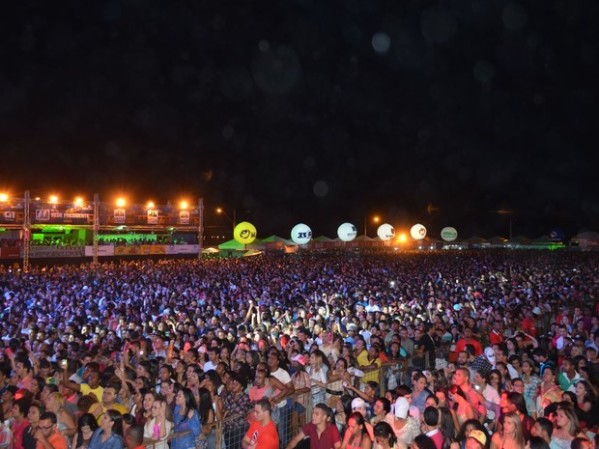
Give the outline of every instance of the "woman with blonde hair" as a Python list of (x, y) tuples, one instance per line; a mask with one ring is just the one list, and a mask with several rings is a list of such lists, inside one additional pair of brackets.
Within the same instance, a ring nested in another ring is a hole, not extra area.
[(491, 439), (490, 449), (525, 449), (525, 442), (522, 427), (522, 423), (518, 414), (514, 412), (511, 412), (504, 415), (499, 420), (504, 422), (502, 424), (502, 431), (494, 433)]
[(580, 436), (585, 437), (581, 430), (580, 422), (579, 421), (572, 405), (566, 402), (561, 402), (558, 404), (554, 423), (554, 429), (551, 438), (551, 448), (569, 449), (572, 441), (575, 438)]
[(69, 441), (75, 434), (77, 430), (77, 425), (74, 417), (64, 408), (65, 400), (63, 396), (58, 392), (53, 392), (46, 397), (45, 404), (46, 411), (49, 411), (55, 413), (57, 417), (57, 427), (61, 434)]
[(151, 446), (155, 449), (168, 449), (168, 439), (174, 427), (172, 412), (165, 399), (160, 397), (153, 402), (151, 410), (151, 419), (144, 424), (144, 439), (151, 441)]

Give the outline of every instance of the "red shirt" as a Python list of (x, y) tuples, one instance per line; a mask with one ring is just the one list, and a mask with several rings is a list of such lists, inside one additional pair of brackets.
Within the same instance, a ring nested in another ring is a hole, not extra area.
[(318, 437), (317, 427), (312, 423), (308, 423), (302, 427), (302, 432), (308, 437), (310, 437), (310, 449), (333, 449), (336, 443), (341, 442), (339, 432), (336, 426), (332, 423), (328, 423), (324, 431)]
[(502, 343), (504, 340), (504, 338), (502, 334), (501, 333), (494, 330), (492, 330), (489, 335), (491, 345), (498, 344)]
[(455, 352), (461, 352), (465, 350), (465, 345), (469, 344), (473, 346), (475, 350), (475, 356), (477, 356), (481, 355), (483, 351), (480, 343), (476, 340), (472, 339), (467, 339), (463, 338), (459, 340), (458, 340), (456, 344)]
[(537, 331), (534, 320), (530, 318), (524, 318), (522, 321), (522, 330), (527, 333), (533, 336), (536, 336), (537, 332)]
[(273, 421), (271, 420), (264, 426), (258, 421), (254, 421), (250, 426), (245, 436), (247, 438), (256, 445), (256, 449), (279, 449), (279, 438), (276, 427)]
[(13, 445), (13, 449), (23, 449), (23, 435), (26, 428), (31, 424), (29, 422), (26, 417), (21, 423), (13, 422), (12, 427), (11, 425), (11, 430), (13, 434), (14, 443)]
[(439, 429), (435, 429), (435, 430), (428, 433), (426, 435), (430, 437), (433, 441), (435, 443), (436, 449), (442, 449), (443, 443), (444, 440), (443, 435)]

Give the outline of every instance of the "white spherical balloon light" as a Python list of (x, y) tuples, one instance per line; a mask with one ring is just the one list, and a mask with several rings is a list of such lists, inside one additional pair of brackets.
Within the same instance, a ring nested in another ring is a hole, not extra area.
[(427, 230), (426, 229), (422, 224), (416, 224), (411, 228), (410, 233), (411, 237), (415, 240), (421, 240), (425, 238)]
[(457, 239), (458, 234), (456, 229), (452, 227), (446, 227), (441, 230), (441, 235), (440, 233), (442, 240), (443, 240), (447, 242), (451, 242)]
[(389, 240), (393, 238), (395, 234), (393, 226), (389, 224), (385, 223), (385, 224), (380, 225), (377, 230), (377, 234), (380, 239), (384, 241), (385, 241)]
[(351, 241), (355, 239), (357, 235), (357, 229), (354, 224), (348, 223), (342, 223), (338, 228), (337, 232), (338, 236), (342, 241), (347, 242)]
[(311, 240), (312, 236), (312, 232), (309, 226), (303, 223), (299, 223), (292, 228), (291, 233), (291, 238), (294, 243), (299, 244), (307, 244)]

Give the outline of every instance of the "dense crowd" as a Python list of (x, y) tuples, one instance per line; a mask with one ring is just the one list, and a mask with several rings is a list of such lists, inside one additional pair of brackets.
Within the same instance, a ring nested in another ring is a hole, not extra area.
[(137, 447), (223, 449), (292, 449), (307, 444), (312, 449), (447, 449), (594, 448), (598, 422), (596, 390), (599, 377), (599, 267), (597, 254), (533, 252), (458, 252), (408, 254), (360, 251), (312, 253), (239, 259), (139, 261), (73, 266), (37, 267), (26, 273), (0, 266), (1, 319), (0, 386), (2, 394), (0, 447), (64, 449)]

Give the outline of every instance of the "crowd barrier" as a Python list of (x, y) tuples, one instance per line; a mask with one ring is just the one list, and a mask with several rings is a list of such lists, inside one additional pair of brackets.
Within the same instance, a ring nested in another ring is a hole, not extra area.
[[(312, 411), (315, 404), (322, 401), (333, 407), (339, 407), (335, 398), (340, 398), (336, 391), (330, 387), (338, 386), (338, 382), (329, 383), (323, 391), (299, 393), (290, 396), (280, 404), (273, 406), (271, 417), (276, 424), (279, 437), (280, 449), (285, 449), (290, 440), (297, 434), (304, 424), (311, 422)], [(240, 449), (245, 435), (253, 418), (252, 408), (247, 416), (234, 415), (226, 416), (221, 420), (215, 421), (206, 442), (195, 447), (198, 449)], [(379, 369), (369, 371), (377, 371), (376, 376), (380, 391), (377, 393), (382, 396), (392, 385), (399, 385), (406, 382), (407, 368), (406, 363), (400, 360), (383, 364)], [(153, 449), (162, 446), (162, 442), (155, 443), (147, 442), (146, 449)], [(167, 440), (169, 442), (181, 434), (171, 434)], [(354, 386), (358, 388), (360, 383), (357, 377)]]

